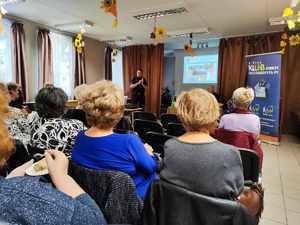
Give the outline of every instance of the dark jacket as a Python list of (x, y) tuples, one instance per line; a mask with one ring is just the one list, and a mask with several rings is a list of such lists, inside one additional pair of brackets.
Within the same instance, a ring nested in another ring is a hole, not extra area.
[(246, 208), (237, 202), (228, 200), (209, 197), (195, 193), (162, 180), (153, 182), (144, 204), (143, 217), (143, 225), (252, 225), (256, 224), (254, 219), (247, 212)]
[(110, 224), (130, 224), (134, 225), (140, 223), (140, 219), (143, 206), (142, 201), (138, 198), (135, 187), (133, 181), (130, 176), (124, 173), (115, 171), (92, 170), (75, 164), (76, 163), (70, 163), (69, 173), (77, 182), (96, 202), (101, 209), (109, 225)]
[(39, 177), (19, 177), (7, 179), (0, 177), (0, 225), (3, 222), (16, 225), (55, 225), (80, 225), (84, 224), (95, 225), (104, 225), (106, 222), (100, 210), (92, 199), (87, 194), (83, 194), (74, 199), (58, 191), (50, 184), (41, 181)]

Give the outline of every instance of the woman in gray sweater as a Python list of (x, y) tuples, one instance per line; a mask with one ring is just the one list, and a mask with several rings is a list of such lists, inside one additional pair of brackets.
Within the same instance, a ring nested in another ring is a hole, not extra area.
[[(48, 165), (48, 169), (54, 186), (50, 184), (41, 181), (40, 177), (25, 177), (25, 170), (32, 165), (32, 161), (27, 163), (11, 172), (6, 178), (2, 177), (0, 179), (0, 224), (53, 225), (80, 225), (84, 224), (95, 225), (107, 224), (100, 210), (96, 204), (79, 186), (71, 177), (67, 175), (68, 167), (68, 160), (62, 152), (52, 150), (45, 153), (46, 160)], [(8, 131), (3, 121), (6, 115), (7, 109), (7, 99), (1, 91), (0, 93), (0, 168), (4, 165), (12, 152), (13, 143), (9, 136)]]
[(238, 151), (235, 147), (224, 144), (212, 138), (209, 134), (212, 129), (217, 126), (217, 121), (219, 117), (219, 107), (218, 103), (213, 95), (202, 89), (194, 89), (189, 92), (184, 92), (179, 96), (176, 104), (177, 114), (187, 131), (183, 136), (168, 141), (165, 145), (165, 155), (163, 163), (163, 168), (160, 174), (161, 178), (166, 180), (172, 183), (197, 193), (209, 196), (227, 199), (237, 199), (238, 195), (242, 192), (244, 185), (242, 162)]

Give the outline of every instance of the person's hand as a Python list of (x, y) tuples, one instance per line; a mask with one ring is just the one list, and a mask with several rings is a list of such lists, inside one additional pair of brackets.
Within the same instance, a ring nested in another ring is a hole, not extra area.
[(45, 152), (45, 156), (48, 167), (49, 174), (51, 177), (53, 182), (55, 183), (57, 180), (62, 179), (68, 174), (68, 169), (69, 161), (65, 154), (59, 151), (55, 150), (49, 150)]
[(145, 149), (146, 149), (149, 155), (153, 156), (153, 151), (154, 151), (152, 147), (148, 144), (146, 144), (148, 143), (144, 144)]
[(28, 168), (33, 165), (34, 160), (31, 160), (27, 162), (26, 163), (19, 167), (18, 167), (11, 172), (6, 178), (9, 179), (9, 178), (18, 177), (25, 176), (26, 174), (26, 172), (25, 172), (27, 168)]
[(55, 150), (48, 150), (45, 154), (46, 161), (48, 165), (48, 170), (52, 180), (54, 184), (57, 189), (58, 190), (68, 195), (73, 198), (75, 198), (79, 196), (84, 193), (84, 190), (75, 182), (73, 178), (68, 175), (68, 166), (69, 162), (66, 156), (62, 152)]
[(143, 82), (142, 78), (138, 83), (138, 84), (142, 84)]

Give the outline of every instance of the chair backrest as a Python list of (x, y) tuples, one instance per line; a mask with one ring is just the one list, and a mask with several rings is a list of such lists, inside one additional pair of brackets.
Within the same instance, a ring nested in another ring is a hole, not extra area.
[(152, 131), (153, 132), (159, 133), (163, 134), (163, 127), (157, 122), (145, 120), (137, 119), (135, 120), (134, 121), (134, 131), (138, 133), (138, 134), (142, 140), (145, 140), (146, 136), (147, 133)]
[(115, 127), (115, 129), (122, 130), (126, 130), (128, 131), (133, 130), (132, 124), (131, 123), (129, 119), (125, 117), (122, 117), (122, 118), (119, 122)]
[(30, 160), (31, 158), (28, 151), (24, 145), (23, 144), (23, 143), (17, 140), (15, 142), (15, 148), (13, 153), (9, 159), (8, 159), (6, 167), (8, 171), (6, 172), (9, 172), (22, 165)]
[(111, 171), (95, 170), (86, 168), (71, 162), (69, 168), (69, 173), (74, 179), (95, 201), (102, 211), (106, 219), (108, 224), (139, 224), (143, 205), (142, 201), (138, 197), (134, 183), (130, 176), (124, 173), (116, 171)]
[(157, 121), (157, 119), (155, 115), (153, 113), (149, 112), (133, 112), (132, 117), (133, 115), (133, 121), (136, 121), (134, 120), (139, 119), (151, 121)]
[(205, 196), (185, 189), (161, 180), (153, 182), (144, 203), (143, 218), (143, 225), (164, 225), (168, 224), (173, 225), (245, 225), (255, 225), (255, 219), (248, 214), (247, 209), (238, 202), (234, 201)]
[(145, 142), (147, 143), (153, 148), (154, 152), (162, 154), (161, 155), (162, 158), (164, 155), (164, 145), (166, 141), (174, 137), (172, 136), (171, 136), (159, 133), (153, 132), (148, 132), (146, 133)]
[(176, 116), (178, 115), (172, 114), (162, 114), (160, 118), (162, 124), (164, 128), (167, 128), (167, 125), (170, 123), (181, 123), (178, 117)]
[(264, 155), (259, 143), (255, 135), (251, 133), (245, 132), (233, 131), (225, 129), (221, 129), (219, 128), (214, 131), (211, 135), (218, 140), (224, 143), (232, 145), (239, 148), (242, 148), (254, 150), (258, 155), (260, 160), (260, 170), (262, 167), (263, 159), (263, 155)]
[(80, 121), (83, 122), (86, 127), (88, 127), (88, 125), (85, 112), (83, 110), (77, 109), (68, 109), (68, 110), (63, 116), (64, 119), (75, 119)]
[(260, 160), (258, 155), (255, 151), (247, 149), (239, 148), (240, 153), (242, 161), (243, 167), (244, 180), (247, 181), (258, 182), (259, 178), (260, 166)]
[(173, 136), (177, 137), (183, 135), (185, 132), (186, 134), (186, 131), (184, 127), (183, 127), (181, 123), (168, 123), (167, 128), (167, 134)]
[(114, 128), (113, 131), (114, 133), (123, 134), (135, 134), (135, 132), (131, 130), (126, 130)]

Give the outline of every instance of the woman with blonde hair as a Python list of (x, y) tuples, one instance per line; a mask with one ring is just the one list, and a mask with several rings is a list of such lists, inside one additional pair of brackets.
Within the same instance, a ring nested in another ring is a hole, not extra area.
[(237, 89), (236, 89), (233, 94), (233, 101), (235, 108), (234, 112), (223, 116), (222, 117), (220, 121), (219, 128), (221, 128), (232, 131), (245, 132), (251, 133), (256, 135), (258, 137), (260, 133), (260, 118), (256, 115), (250, 112), (249, 108), (255, 97), (254, 92), (252, 88), (246, 88), (242, 87)]
[[(68, 160), (64, 154), (58, 151), (52, 150), (45, 153), (48, 169), (53, 185), (46, 183), (39, 177), (33, 177), (25, 176), (25, 172), (28, 167), (32, 166), (33, 161), (28, 162), (12, 171), (6, 178), (0, 176), (0, 223), (17, 224), (43, 224), (47, 225), (54, 224), (67, 224), (72, 225), (89, 224), (94, 225), (107, 224), (100, 210), (96, 204), (79, 186), (68, 174)], [(7, 129), (3, 120), (7, 116), (8, 108), (7, 99), (2, 91), (0, 91), (0, 168), (3, 167), (11, 155), (14, 144), (10, 137)]]
[(92, 127), (86, 131), (80, 132), (75, 142), (72, 153), (72, 161), (82, 166), (94, 169), (105, 170), (111, 170), (120, 171), (129, 174), (135, 183), (138, 195), (143, 199), (151, 182), (156, 178), (157, 160), (150, 149), (146, 149), (141, 141), (136, 135), (130, 134), (117, 134), (112, 131), (123, 116), (124, 108), (124, 97), (121, 89), (109, 81), (103, 80), (89, 86), (88, 90), (80, 100), (82, 109), (86, 114), (88, 123)]
[(165, 155), (163, 163), (163, 168), (160, 174), (161, 178), (169, 182), (197, 193), (209, 196), (228, 199), (236, 199), (243, 189), (244, 184), (242, 164), (239, 152), (235, 147), (224, 144), (214, 139), (210, 135), (210, 131), (217, 126), (217, 121), (219, 117), (219, 106), (214, 96), (205, 90), (201, 89), (194, 89), (190, 91), (181, 93), (177, 99), (176, 106), (177, 114), (187, 131), (184, 135), (167, 141), (165, 145)]

